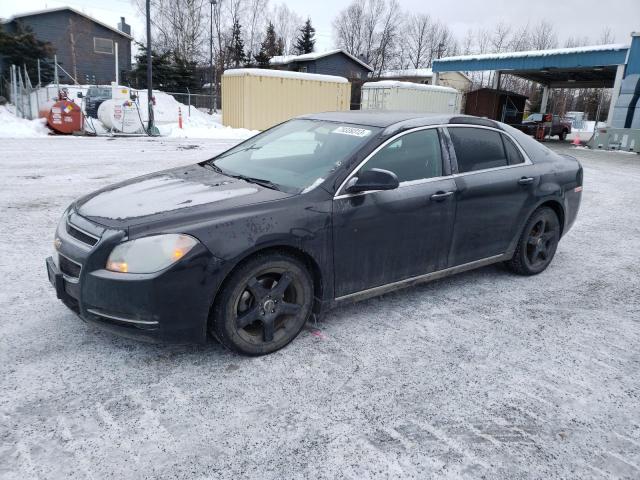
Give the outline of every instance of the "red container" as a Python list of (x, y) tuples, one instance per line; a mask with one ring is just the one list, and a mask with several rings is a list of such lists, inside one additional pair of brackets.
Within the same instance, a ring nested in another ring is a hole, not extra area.
[(47, 116), (47, 123), (49, 127), (57, 133), (66, 134), (71, 134), (82, 130), (82, 115), (81, 108), (73, 102), (68, 100), (59, 100), (51, 108), (49, 113)]

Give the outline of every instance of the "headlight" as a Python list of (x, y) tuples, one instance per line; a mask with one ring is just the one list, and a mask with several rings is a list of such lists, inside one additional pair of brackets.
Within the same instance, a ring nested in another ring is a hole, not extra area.
[(114, 248), (107, 261), (106, 269), (111, 271), (125, 273), (153, 273), (168, 267), (182, 258), (199, 242), (191, 236), (179, 234), (164, 234), (146, 237), (121, 243)]

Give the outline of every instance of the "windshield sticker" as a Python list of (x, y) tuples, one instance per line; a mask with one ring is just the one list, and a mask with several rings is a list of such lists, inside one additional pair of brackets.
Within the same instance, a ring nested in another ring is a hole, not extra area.
[(360, 137), (365, 137), (371, 134), (371, 130), (360, 128), (350, 127), (344, 126), (341, 126), (332, 131), (332, 133), (335, 133)]

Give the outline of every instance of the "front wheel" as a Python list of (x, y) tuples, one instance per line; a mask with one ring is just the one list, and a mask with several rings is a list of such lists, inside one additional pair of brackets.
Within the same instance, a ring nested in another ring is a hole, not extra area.
[(555, 254), (560, 237), (560, 226), (557, 214), (550, 207), (541, 207), (534, 212), (526, 224), (518, 242), (513, 258), (506, 262), (507, 267), (514, 272), (523, 275), (535, 275), (545, 270), (551, 262)]
[(567, 137), (568, 132), (567, 130), (563, 130), (558, 136), (560, 141), (565, 141)]
[(226, 347), (242, 354), (254, 356), (271, 353), (287, 345), (300, 333), (311, 313), (313, 302), (313, 282), (305, 265), (293, 256), (279, 253), (256, 255), (244, 263), (231, 274), (215, 301), (210, 326), (211, 333)]

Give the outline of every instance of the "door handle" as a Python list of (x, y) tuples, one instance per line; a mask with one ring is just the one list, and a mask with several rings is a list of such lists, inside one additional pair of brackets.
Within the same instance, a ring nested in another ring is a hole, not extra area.
[(521, 185), (529, 185), (533, 183), (535, 179), (534, 177), (522, 177), (518, 180), (518, 184)]
[(438, 192), (430, 196), (430, 199), (434, 201), (439, 201), (437, 202), (443, 201), (447, 198), (453, 195), (454, 193), (453, 191), (450, 191), (446, 192)]

